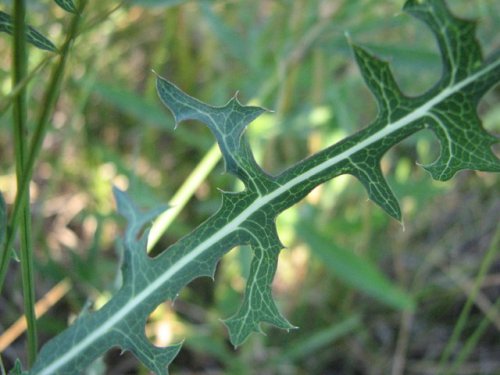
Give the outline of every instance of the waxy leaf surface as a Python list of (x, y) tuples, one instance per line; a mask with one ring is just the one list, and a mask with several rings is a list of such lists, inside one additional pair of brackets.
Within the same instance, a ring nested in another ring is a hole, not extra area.
[(497, 140), (483, 129), (476, 112), (479, 99), (500, 80), (500, 54), (485, 61), (474, 35), (474, 24), (454, 17), (441, 0), (406, 1), (404, 9), (425, 23), (436, 36), (442, 57), (443, 71), (440, 80), (425, 94), (409, 98), (399, 88), (388, 64), (361, 47), (353, 45), (353, 51), (361, 72), (378, 105), (378, 115), (372, 124), (353, 135), (292, 166), (277, 176), (268, 175), (255, 161), (244, 130), (265, 110), (261, 108), (241, 105), (235, 97), (222, 107), (211, 106), (189, 96), (172, 83), (158, 77), (157, 87), (160, 98), (173, 114), (177, 123), (189, 119), (204, 123), (213, 133), (222, 152), (227, 171), (241, 180), (246, 188), (240, 192), (223, 192), (220, 209), (204, 223), (155, 258), (146, 255), (147, 223), (160, 211), (156, 210), (144, 214), (131, 202), (125, 193), (115, 190), (118, 210), (129, 221), (124, 237), (123, 286), (111, 300), (98, 311), (84, 315), (65, 331), (44, 346), (31, 374), (78, 374), (97, 357), (113, 346), (132, 351), (145, 365), (157, 374), (163, 374), (181, 346), (177, 345), (162, 349), (153, 347), (144, 336), (144, 325), (149, 314), (163, 301), (175, 299), (180, 290), (193, 279), (204, 276), (213, 277), (216, 264), (225, 253), (239, 245), (250, 245), (254, 255), (242, 303), (233, 316), (224, 321), (233, 345), (240, 345), (253, 331), (261, 331), (260, 323), (265, 322), (287, 330), (293, 327), (280, 313), (272, 297), (271, 285), (282, 246), (277, 233), (275, 223), (277, 215), (298, 202), (316, 186), (341, 174), (350, 174), (358, 178), (365, 187), (370, 198), (396, 220), (401, 220), (401, 211), (396, 198), (381, 172), (380, 160), (387, 151), (399, 142), (422, 129), (429, 128), (435, 133), (441, 145), (440, 156), (435, 162), (425, 167), (436, 180), (447, 180), (461, 169), (500, 172), (500, 163), (490, 148)]

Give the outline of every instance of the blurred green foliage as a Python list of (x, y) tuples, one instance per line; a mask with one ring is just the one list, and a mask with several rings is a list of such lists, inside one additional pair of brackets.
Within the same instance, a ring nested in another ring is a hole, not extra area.
[[(75, 281), (70, 295), (40, 322), (44, 341), (63, 328), (68, 319), (82, 309), (87, 299), (98, 306), (115, 284), (117, 251), (114, 240), (121, 229), (111, 196), (111, 184), (127, 187), (134, 199), (147, 207), (167, 202), (214, 142), (207, 128), (187, 123), (174, 130), (172, 120), (156, 99), (153, 70), (175, 82), (186, 92), (208, 103), (223, 105), (238, 89), (240, 101), (273, 109), (249, 126), (250, 140), (260, 164), (271, 174), (365, 126), (375, 117), (376, 107), (355, 66), (345, 35), (391, 61), (400, 85), (409, 96), (429, 89), (440, 75), (439, 55), (429, 31), (415, 20), (400, 12), (402, 1), (351, 0), (149, 1), (91, 1), (84, 16), (84, 29), (72, 51), (66, 80), (32, 183), (33, 220), (39, 297), (64, 276)], [(278, 218), (279, 233), (288, 249), (283, 252), (274, 289), (285, 315), (301, 329), (287, 333), (271, 330), (268, 336), (254, 336), (236, 352), (228, 345), (225, 329), (216, 318), (227, 317), (239, 302), (250, 260), (248, 249), (237, 249), (222, 260), (214, 283), (204, 279), (194, 281), (172, 306), (165, 305), (152, 315), (147, 334), (159, 344), (164, 330), (169, 341), (187, 337), (185, 346), (172, 369), (172, 373), (280, 374), (432, 374), (468, 293), (448, 276), (459, 272), (465, 282), (472, 281), (498, 226), (500, 208), (498, 176), (463, 172), (449, 183), (434, 182), (415, 162), (428, 162), (437, 156), (436, 142), (431, 133), (424, 132), (397, 146), (383, 160), (383, 169), (402, 204), (405, 223), (404, 229), (371, 203), (361, 185), (349, 177), (336, 179), (313, 191), (303, 203), (287, 211)], [(240, 189), (219, 165), (154, 249), (157, 253), (194, 228), (218, 208), (220, 196), (218, 190)], [(500, 3), (493, 0), (454, 0), (449, 3), (457, 14), (478, 20), (478, 35), (487, 53), (500, 46)], [(496, 325), (479, 340), (463, 367), (472, 373), (491, 374), (500, 372), (500, 327)], [(28, 22), (60, 46), (69, 17), (51, 1), (31, 1)], [(0, 113), (0, 188), (9, 206), (16, 192), (9, 110)], [(485, 97), (479, 111), (485, 125), (492, 133), (500, 132), (499, 88)], [(0, 36), (0, 99), (10, 92), (10, 38)], [(2, 331), (19, 316), (19, 291), (8, 287), (0, 307)], [(145, 373), (133, 359), (109, 354), (108, 373)], [(29, 86), (30, 107), (36, 109), (46, 83), (48, 67), (44, 66)], [(490, 301), (498, 300), (498, 257), (482, 294)], [(21, 339), (2, 354), (8, 368), (24, 352)], [(486, 313), (479, 306), (469, 318), (461, 345)], [(30, 71), (48, 56), (48, 52), (30, 49)], [(20, 276), (13, 266), (6, 285), (18, 285)], [(10, 11), (10, 2), (0, 2), (0, 10)], [(415, 304), (415, 309), (400, 309)]]

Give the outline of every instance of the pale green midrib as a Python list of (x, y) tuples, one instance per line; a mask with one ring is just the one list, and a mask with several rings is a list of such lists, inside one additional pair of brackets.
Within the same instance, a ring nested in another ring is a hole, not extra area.
[(282, 194), (298, 184), (329, 168), (369, 145), (374, 143), (405, 126), (425, 116), (430, 109), (461, 89), (500, 65), (500, 60), (497, 60), (467, 78), (452, 86), (446, 88), (433, 98), (407, 115), (370, 136), (364, 140), (334, 157), (321, 163), (305, 172), (297, 176), (265, 196), (260, 196), (233, 220), (205, 241), (201, 243), (171, 266), (168, 270), (129, 301), (109, 319), (103, 323), (100, 327), (44, 369), (38, 373), (42, 375), (52, 375), (61, 367), (71, 361), (83, 350), (112, 329), (120, 321), (173, 276), (214, 244), (234, 231), (249, 217), (259, 209)]

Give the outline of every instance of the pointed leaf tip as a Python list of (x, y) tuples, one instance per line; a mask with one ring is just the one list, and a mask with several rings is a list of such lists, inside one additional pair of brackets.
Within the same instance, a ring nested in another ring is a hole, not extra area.
[(239, 312), (233, 316), (227, 319), (220, 321), (228, 328), (229, 340), (235, 349), (244, 343), (252, 333), (258, 333), (266, 336), (265, 332), (262, 328), (262, 322), (268, 323), (273, 325), (288, 332), (293, 329), (298, 329), (298, 327), (294, 326), (281, 316), (279, 319), (273, 319), (273, 321), (261, 320), (257, 311), (244, 314)]
[(28, 373), (29, 372), (23, 371), (21, 361), (18, 359), (16, 359), (14, 366), (9, 372), (9, 375), (27, 375)]
[(178, 354), (182, 347), (183, 342), (171, 345), (167, 347), (157, 347), (151, 344), (151, 342), (146, 338), (142, 332), (138, 334), (130, 332), (123, 336), (123, 340), (126, 344), (126, 350), (130, 351), (149, 369), (158, 375), (168, 375), (168, 367)]
[(113, 187), (113, 193), (115, 197), (118, 212), (127, 220), (127, 226), (125, 238), (126, 241), (133, 241), (147, 224), (151, 223), (154, 219), (169, 207), (165, 205), (160, 205), (149, 211), (143, 212), (128, 195), (127, 193), (114, 186)]
[(367, 191), (369, 198), (393, 218), (401, 222), (402, 216), (398, 200), (381, 171), (379, 164), (379, 156), (376, 158), (369, 158), (365, 159), (361, 158), (355, 162), (351, 162), (350, 170), (349, 173), (358, 178)]
[(351, 33), (347, 30), (344, 31), (344, 36), (346, 39), (348, 44), (352, 46), (353, 42), (352, 41)]
[(186, 120), (197, 120), (208, 126), (217, 141), (225, 162), (226, 170), (240, 178), (245, 184), (249, 181), (249, 176), (264, 175), (262, 169), (256, 164), (249, 146), (243, 139), (245, 130), (250, 123), (263, 113), (266, 109), (254, 106), (243, 106), (235, 95), (224, 106), (212, 106), (204, 103), (190, 96), (181, 90), (175, 85), (164, 78), (158, 77), (157, 82), (157, 90), (162, 103), (172, 112), (176, 124)]
[[(276, 268), (277, 256), (282, 247), (275, 233), (274, 220), (279, 213), (297, 202), (316, 186), (339, 175), (358, 169), (358, 177), (365, 180), (369, 195), (393, 217), (400, 217), (399, 207), (380, 170), (379, 163), (385, 152), (410, 135), (424, 128), (430, 115), (436, 116), (435, 129), (442, 129), (442, 140), (449, 136), (454, 142), (444, 143), (444, 164), (437, 171), (439, 177), (448, 175), (449, 166), (494, 169), (489, 159), (486, 164), (470, 155), (481, 155), (477, 150), (492, 144), (489, 139), (476, 137), (481, 125), (471, 117), (470, 106), (475, 111), (479, 95), (488, 85), (480, 83), (481, 91), (477, 87), (479, 81), (498, 83), (499, 65), (495, 63), (484, 64), (476, 69), (478, 53), (472, 60), (463, 60), (468, 48), (475, 49), (470, 33), (472, 28), (440, 11), (443, 1), (413, 1), (406, 4), (428, 4), (421, 13), (427, 17), (435, 10), (436, 21), (446, 21), (441, 44), (450, 43), (450, 52), (445, 58), (445, 78), (426, 93), (400, 104), (393, 91), (387, 100), (382, 100), (387, 116), (378, 118), (372, 125), (298, 164), (273, 179), (260, 175), (244, 133), (245, 128), (262, 110), (243, 106), (235, 98), (222, 107), (212, 107), (193, 98), (159, 77), (156, 83), (160, 96), (178, 122), (187, 119), (199, 120), (208, 125), (216, 137), (229, 169), (243, 180), (247, 189), (224, 198), (220, 211), (161, 255), (152, 260), (144, 252), (146, 236), (129, 238), (151, 217), (137, 209), (124, 192), (116, 190), (117, 204), (129, 221), (126, 237), (132, 267), (125, 267), (123, 288), (102, 309), (81, 318), (64, 333), (44, 346), (33, 368), (33, 373), (69, 373), (81, 373), (90, 360), (100, 355), (112, 346), (121, 346), (127, 338), (135, 341), (126, 347), (134, 347), (143, 337), (138, 340), (128, 332), (143, 332), (146, 319), (157, 305), (168, 299), (175, 299), (181, 289), (193, 278), (212, 274), (218, 260), (234, 246), (250, 243), (255, 254), (242, 305), (236, 314), (225, 321), (232, 343), (236, 346), (242, 343), (251, 332), (262, 332), (261, 323), (270, 323), (286, 330), (294, 328), (279, 312), (272, 298), (271, 284)], [(391, 284), (366, 267), (365, 260), (355, 260), (350, 252), (338, 250), (331, 267), (346, 280), (392, 306), (411, 307), (411, 298), (391, 288)], [(389, 82), (388, 64), (358, 49), (357, 54), (369, 78), (372, 90), (385, 93), (378, 80)], [(166, 365), (174, 356), (176, 346), (168, 353), (160, 352), (145, 343), (135, 347), (142, 360), (154, 371), (164, 374)], [(137, 259), (143, 262), (148, 267), (132, 266)], [(465, 38), (460, 34), (462, 25), (467, 26)], [(323, 262), (334, 259), (327, 251)], [(331, 241), (326, 241), (325, 249), (331, 250)], [(360, 286), (360, 275), (368, 276)], [(124, 332), (123, 340), (118, 332)]]
[(285, 330), (296, 328), (285, 319), (279, 310), (273, 298), (271, 286), (276, 270), (278, 258), (282, 245), (277, 235), (274, 221), (264, 217), (255, 217), (255, 221), (245, 223), (241, 228), (252, 235), (251, 246), (254, 253), (242, 303), (234, 315), (223, 321), (229, 332), (230, 340), (233, 345), (238, 346), (244, 342), (252, 332), (264, 333), (261, 327), (261, 323), (268, 323)]
[(441, 54), (443, 66), (443, 72), (441, 80), (442, 83), (449, 85), (464, 79), (468, 76), (481, 65), (483, 60), (482, 55), (481, 48), (475, 34), (477, 22), (456, 17), (452, 14), (445, 1), (441, 0), (408, 0), (404, 6), (404, 11), (426, 23), (433, 33), (438, 43)]
[(70, 13), (76, 14), (78, 13), (78, 9), (77, 8), (72, 0), (55, 0), (55, 3), (61, 7), (61, 8)]
[(377, 103), (379, 112), (379, 116), (381, 116), (389, 122), (393, 121), (393, 117), (398, 116), (401, 108), (406, 102), (406, 99), (402, 93), (393, 75), (389, 62), (381, 59), (372, 54), (360, 46), (356, 45), (351, 45), (358, 65), (364, 80), (372, 93)]
[[(47, 38), (31, 26), (27, 25), (26, 30), (26, 40), (31, 44), (39, 48), (40, 49), (52, 52), (57, 52), (57, 49), (53, 43)], [(0, 32), (4, 32), (8, 34), (13, 35), (14, 27), (12, 17), (8, 14), (0, 10)]]

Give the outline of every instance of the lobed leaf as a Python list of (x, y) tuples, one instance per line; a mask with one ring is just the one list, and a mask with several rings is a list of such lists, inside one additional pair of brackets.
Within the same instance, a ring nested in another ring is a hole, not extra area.
[[(125, 252), (122, 268), (123, 282), (121, 288), (111, 301), (101, 309), (93, 313), (86, 313), (80, 316), (75, 323), (55, 340), (44, 346), (39, 356), (48, 359), (50, 364), (38, 361), (30, 372), (36, 374), (73, 374), (82, 372), (89, 364), (103, 352), (114, 346), (118, 346), (135, 354), (140, 361), (157, 374), (166, 374), (168, 366), (180, 350), (181, 344), (172, 345), (166, 348), (158, 348), (151, 344), (145, 335), (144, 328), (147, 317), (160, 301), (149, 300), (145, 301), (141, 294), (141, 289), (149, 284), (155, 275), (150, 273), (153, 263), (146, 253), (148, 231), (141, 232), (144, 226), (151, 222), (158, 214), (164, 211), (164, 207), (159, 207), (145, 213), (141, 212), (125, 193), (114, 187), (118, 211), (127, 221), (127, 227), (122, 243)], [(163, 295), (164, 299), (171, 299), (175, 297), (176, 290), (167, 290)], [(83, 327), (87, 336), (85, 340), (79, 340)], [(60, 353), (61, 344), (66, 349), (64, 355)], [(156, 270), (156, 276), (160, 273)]]
[[(388, 64), (357, 45), (352, 48), (361, 72), (379, 107), (378, 115), (372, 124), (353, 135), (292, 166), (277, 176), (270, 176), (256, 163), (244, 131), (265, 109), (241, 105), (235, 96), (223, 107), (210, 106), (186, 94), (171, 82), (159, 77), (157, 87), (161, 101), (170, 109), (177, 123), (188, 119), (197, 120), (207, 125), (215, 137), (224, 157), (227, 171), (243, 181), (246, 190), (239, 192), (223, 192), (221, 205), (217, 213), (154, 259), (146, 255), (147, 232), (144, 228), (159, 210), (142, 213), (124, 192), (114, 189), (118, 210), (129, 221), (122, 241), (125, 253), (122, 269), (123, 285), (113, 298), (98, 311), (84, 315), (65, 331), (45, 345), (30, 374), (78, 374), (97, 357), (114, 345), (132, 351), (145, 365), (158, 374), (167, 373), (166, 368), (180, 348), (179, 344), (163, 349), (152, 346), (144, 336), (144, 325), (150, 312), (166, 299), (173, 300), (184, 286), (196, 277), (213, 276), (216, 264), (222, 256), (235, 246), (249, 244), (253, 252), (251, 269), (242, 303), (236, 313), (225, 321), (232, 344), (239, 345), (264, 322), (286, 329), (294, 328), (281, 315), (272, 297), (271, 285), (282, 246), (276, 231), (275, 220), (278, 214), (299, 201), (318, 185), (342, 174), (352, 174), (364, 184), (370, 198), (395, 219), (402, 219), (399, 204), (381, 172), (380, 161), (385, 152), (402, 140), (427, 127), (433, 130), (441, 144), (441, 154), (435, 162), (425, 167), (435, 179), (445, 180), (461, 169), (500, 171), (500, 163), (490, 148), (498, 140), (484, 130), (476, 112), (478, 102), (485, 92), (500, 81), (500, 53), (483, 61), (472, 23), (453, 17), (442, 0), (408, 0), (404, 9), (425, 22), (437, 38), (443, 60), (443, 73), (438, 83), (423, 95), (412, 97), (405, 96), (398, 86)], [(337, 255), (338, 266), (356, 262), (343, 251)], [(367, 270), (373, 280), (377, 279), (380, 289), (384, 283), (372, 270)], [(392, 304), (402, 303), (404, 296), (395, 296)]]
[[(40, 49), (55, 52), (58, 50), (53, 43), (39, 32), (31, 26), (27, 26), (26, 33), (26, 40), (33, 45)], [(14, 29), (12, 18), (10, 15), (0, 10), (0, 32), (4, 32), (11, 35), (13, 34), (13, 27)]]
[(238, 177), (248, 186), (252, 186), (258, 189), (267, 189), (263, 186), (254, 185), (256, 181), (265, 181), (269, 179), (255, 161), (248, 144), (243, 134), (247, 126), (266, 110), (261, 107), (242, 106), (235, 95), (226, 105), (219, 107), (210, 106), (186, 94), (171, 82), (159, 77), (157, 81), (157, 90), (161, 100), (173, 114), (176, 125), (185, 120), (197, 120), (207, 125), (215, 137), (221, 150), (225, 162), (226, 170)]
[(252, 238), (251, 244), (254, 254), (246, 287), (244, 296), (244, 300), (239, 309), (234, 315), (223, 321), (229, 332), (230, 340), (235, 347), (242, 344), (252, 332), (264, 333), (260, 327), (260, 322), (265, 322), (286, 330), (297, 328), (289, 323), (280, 313), (272, 297), (271, 286), (277, 266), (278, 256), (282, 246), (274, 229), (274, 219), (272, 223), (266, 223), (266, 217), (262, 216), (263, 221), (255, 221), (244, 226), (245, 230), (248, 230)]
[(500, 171), (498, 159), (492, 151), (492, 146), (499, 140), (485, 131), (477, 114), (476, 108), (479, 100), (500, 78), (500, 71), (498, 58), (481, 70), (483, 60), (480, 46), (475, 36), (476, 22), (455, 18), (442, 1), (426, 1), (410, 0), (405, 5), (404, 10), (425, 22), (431, 29), (439, 45), (443, 66), (442, 78), (428, 95), (448, 96), (447, 100), (442, 101), (429, 110), (426, 126), (430, 127), (438, 138), (441, 145), (441, 154), (435, 162), (423, 167), (437, 180), (449, 180), (458, 170), (471, 169), (494, 172)]

